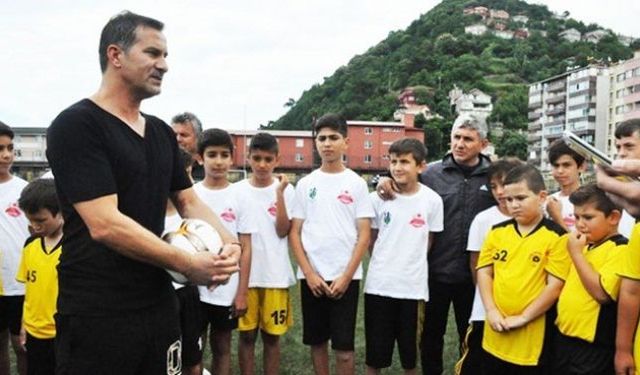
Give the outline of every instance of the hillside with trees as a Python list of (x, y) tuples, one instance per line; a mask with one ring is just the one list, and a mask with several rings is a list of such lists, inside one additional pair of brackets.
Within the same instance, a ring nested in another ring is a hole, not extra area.
[[(281, 118), (263, 126), (270, 129), (310, 129), (313, 117), (328, 112), (339, 112), (348, 119), (393, 121), (393, 113), (397, 108), (397, 95), (407, 87), (420, 87), (418, 101), (427, 105), (443, 118), (428, 121), (418, 117), (417, 122), (424, 127), (426, 141), (432, 158), (440, 157), (446, 150), (448, 129), (454, 117), (449, 104), (448, 92), (456, 85), (466, 91), (477, 88), (492, 96), (494, 108), (488, 121), (503, 123), (503, 129), (498, 140), (493, 134), (498, 153), (523, 156), (526, 151), (526, 140), (523, 132), (527, 126), (528, 83), (538, 81), (563, 72), (570, 66), (584, 66), (590, 63), (616, 61), (632, 57), (634, 48), (640, 48), (637, 39), (629, 46), (623, 45), (613, 31), (596, 43), (584, 41), (568, 42), (559, 35), (562, 31), (573, 28), (583, 33), (602, 28), (595, 24), (586, 25), (569, 17), (568, 13), (556, 16), (545, 5), (535, 5), (516, 0), (445, 0), (427, 13), (422, 15), (404, 30), (390, 32), (387, 38), (360, 55), (354, 57), (322, 82), (304, 91), (297, 100), (291, 99), (284, 105), (290, 108)], [(479, 23), (483, 18), (476, 14), (463, 14), (465, 9), (477, 6), (502, 10), (512, 15), (528, 16), (526, 26), (513, 21), (513, 17), (503, 26), (513, 30), (526, 27), (527, 38), (503, 39), (491, 33), (476, 35), (465, 33), (465, 27)]]

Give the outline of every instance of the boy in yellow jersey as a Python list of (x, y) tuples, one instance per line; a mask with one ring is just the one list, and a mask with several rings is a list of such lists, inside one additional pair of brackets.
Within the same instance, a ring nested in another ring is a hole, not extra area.
[(554, 344), (553, 374), (614, 374), (614, 360), (617, 302), (621, 279), (617, 275), (622, 257), (627, 247), (627, 239), (618, 233), (618, 225), (622, 211), (606, 196), (605, 192), (591, 184), (580, 188), (570, 195), (570, 200), (574, 207), (577, 231), (569, 234), (568, 248), (572, 263), (565, 284), (558, 300), (556, 325), (559, 331)]
[(561, 227), (543, 215), (542, 206), (547, 196), (543, 179), (538, 170), (529, 165), (513, 168), (504, 178), (504, 193), (508, 210), (514, 219), (495, 225), (489, 233), (482, 247), (478, 262), (477, 280), (486, 312), (482, 346), (487, 353), (485, 373), (494, 375), (507, 374), (539, 374), (544, 372), (548, 350), (543, 350), (550, 338), (547, 327), (554, 322), (546, 319), (546, 314), (558, 298), (568, 271), (569, 261), (566, 249), (567, 237)]
[(33, 229), (33, 236), (28, 239), (24, 248), (16, 280), (25, 284), (25, 297), (21, 335), (22, 344), (26, 344), (27, 354), (27, 369), (29, 375), (53, 375), (55, 371), (54, 340), (56, 333), (54, 317), (58, 292), (58, 277), (56, 268), (61, 252), (61, 244), (63, 219), (59, 209), (55, 186), (53, 179), (37, 179), (28, 184), (22, 192), (18, 202), (19, 206), (25, 213)]

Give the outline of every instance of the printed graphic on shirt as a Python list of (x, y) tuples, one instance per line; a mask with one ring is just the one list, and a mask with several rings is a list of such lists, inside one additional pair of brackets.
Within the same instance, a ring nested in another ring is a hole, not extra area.
[(232, 208), (228, 208), (224, 210), (220, 215), (223, 220), (227, 222), (232, 222), (236, 220), (236, 216)]
[(426, 223), (426, 222), (423, 217), (419, 214), (418, 214), (412, 218), (409, 224), (415, 228), (419, 228), (424, 226)]
[(309, 196), (310, 199), (313, 200), (315, 199), (317, 194), (317, 190), (316, 187), (312, 187), (314, 188), (310, 189)]
[(276, 203), (277, 202), (273, 202), (269, 207), (267, 211), (271, 216), (275, 217), (277, 212)]
[(386, 211), (383, 214), (383, 221), (385, 225), (388, 225), (391, 221), (391, 216), (390, 212)]
[(21, 212), (17, 204), (18, 203), (12, 203), (12, 204), (8, 206), (5, 210), (5, 212), (8, 216), (13, 217), (19, 217), (21, 214)]
[(344, 204), (350, 204), (354, 202), (354, 198), (353, 197), (349, 192), (345, 190), (340, 194), (337, 197), (340, 202)]

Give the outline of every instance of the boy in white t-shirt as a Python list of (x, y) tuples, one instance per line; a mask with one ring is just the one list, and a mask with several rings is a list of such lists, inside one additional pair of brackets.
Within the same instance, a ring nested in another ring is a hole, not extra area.
[[(492, 227), (501, 222), (511, 219), (507, 208), (503, 184), (504, 178), (510, 170), (523, 164), (518, 158), (505, 158), (493, 162), (487, 171), (487, 178), (489, 182), (491, 193), (498, 204), (477, 214), (471, 224), (468, 238), (467, 249), (470, 253), (470, 268), (475, 283), (476, 280), (476, 269), (479, 253), (486, 236)], [(456, 375), (470, 375), (481, 374), (484, 356), (484, 351), (482, 347), (482, 341), (485, 316), (485, 312), (481, 297), (476, 282), (476, 287), (472, 310), (467, 331), (463, 345), (463, 353), (455, 368)]]
[(254, 354), (258, 328), (263, 342), (263, 369), (259, 372), (267, 375), (279, 373), (280, 355), (279, 339), (292, 324), (292, 315), (289, 291), (289, 287), (296, 283), (290, 261), (287, 238), (291, 223), (290, 219), (295, 197), (294, 189), (288, 182), (287, 176), (283, 174), (276, 176), (272, 173), (279, 163), (279, 149), (277, 140), (273, 135), (266, 133), (257, 133), (252, 138), (249, 147), (248, 161), (252, 171), (251, 177), (235, 184), (244, 196), (251, 196), (254, 206), (252, 212), (256, 222), (258, 231), (252, 235), (252, 268), (249, 280), (248, 303), (247, 313), (239, 319), (240, 338), (239, 343), (239, 361), (242, 374), (254, 373), (255, 359)]
[(431, 189), (419, 183), (418, 177), (426, 167), (426, 149), (419, 140), (411, 138), (403, 138), (394, 142), (389, 149), (390, 164), (389, 170), (399, 190), (394, 200), (383, 201), (374, 191), (369, 195), (376, 213), (372, 225), (372, 238), (376, 238), (373, 248), (364, 289), (365, 309), (366, 355), (367, 374), (379, 374), (381, 369), (391, 366), (394, 345), (397, 340), (401, 363), (406, 374), (416, 374), (418, 311), (420, 301), (428, 301), (428, 275), (427, 252), (432, 243), (433, 233), (443, 231), (443, 203), (441, 197)]
[(22, 320), (23, 305), (25, 290), (23, 285), (15, 280), (25, 240), (29, 237), (28, 226), (28, 221), (24, 213), (18, 208), (18, 200), (22, 190), (28, 183), (10, 172), (14, 159), (14, 133), (10, 127), (0, 121), (0, 374), (9, 373), (8, 343), (10, 338), (17, 360), (18, 373), (22, 375), (26, 374), (26, 352), (20, 342), (20, 331)]
[(229, 134), (222, 129), (209, 129), (201, 133), (198, 143), (198, 151), (203, 160), (205, 176), (204, 180), (194, 185), (195, 192), (220, 218), (221, 223), (230, 233), (237, 233), (242, 250), (240, 261), (240, 273), (232, 276), (227, 284), (218, 286), (212, 290), (200, 285), (199, 290), (205, 322), (211, 324), (210, 339), (212, 354), (212, 374), (229, 374), (231, 357), (230, 352), (232, 330), (238, 327), (238, 318), (246, 314), (249, 277), (251, 266), (251, 234), (258, 232), (253, 217), (254, 206), (248, 196), (241, 195), (236, 184), (230, 184), (227, 178), (227, 173), (232, 164), (233, 142)]
[(552, 143), (548, 149), (548, 158), (552, 168), (551, 172), (552, 176), (560, 186), (560, 191), (550, 195), (547, 200), (546, 205), (547, 216), (557, 223), (566, 231), (570, 232), (575, 230), (575, 223), (574, 208), (568, 197), (580, 187), (580, 174), (585, 171), (586, 165), (585, 158), (566, 145), (566, 143), (561, 139)]
[(329, 368), (328, 340), (335, 352), (337, 374), (351, 374), (355, 373), (354, 348), (354, 339), (359, 287), (359, 281), (362, 277), (361, 259), (369, 245), (370, 233), (370, 220), (374, 215), (366, 183), (361, 177), (343, 165), (342, 160), (348, 144), (346, 121), (338, 115), (328, 114), (318, 119), (315, 125), (315, 144), (322, 160), (321, 167), (300, 180), (296, 187), (296, 202), (290, 234), (290, 244), (299, 266), (297, 275), (301, 280), (301, 300), (303, 319), (303, 344), (310, 345), (314, 369), (317, 374), (328, 374)]

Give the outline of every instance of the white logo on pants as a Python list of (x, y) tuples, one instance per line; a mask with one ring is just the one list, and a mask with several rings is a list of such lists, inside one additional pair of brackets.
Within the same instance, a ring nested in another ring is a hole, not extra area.
[(179, 339), (169, 346), (167, 353), (167, 375), (178, 375), (182, 374), (181, 367), (181, 340)]

